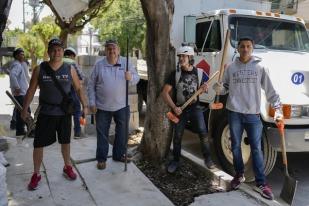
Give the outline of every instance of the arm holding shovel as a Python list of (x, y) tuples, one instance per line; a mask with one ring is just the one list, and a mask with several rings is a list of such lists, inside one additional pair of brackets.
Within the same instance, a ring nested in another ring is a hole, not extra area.
[(208, 91), (208, 83), (214, 79), (219, 73), (217, 70), (207, 81), (208, 82), (204, 82), (194, 94), (180, 107), (176, 106), (172, 99), (170, 95), (171, 89), (172, 91), (172, 86), (168, 84), (165, 85), (162, 92), (162, 96), (165, 102), (172, 108), (173, 112), (168, 112), (167, 115), (168, 119), (169, 119), (175, 123), (178, 123), (179, 120), (177, 116), (181, 115), (182, 111), (189, 105), (201, 94)]
[(165, 84), (163, 90), (161, 94), (163, 99), (173, 111), (175, 114), (179, 116), (182, 112), (181, 108), (177, 106), (176, 105), (173, 100), (171, 96), (171, 94), (173, 87), (171, 85), (167, 84)]

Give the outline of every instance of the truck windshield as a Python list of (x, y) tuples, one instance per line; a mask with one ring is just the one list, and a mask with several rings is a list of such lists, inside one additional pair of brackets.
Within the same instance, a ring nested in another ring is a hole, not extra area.
[(247, 16), (245, 17), (233, 16), (229, 18), (229, 27), (231, 31), (231, 41), (233, 48), (237, 44), (237, 40), (242, 37), (250, 37), (254, 40), (256, 49), (265, 49), (284, 50), (301, 51), (305, 51), (309, 52), (309, 42), (308, 35), (305, 28), (301, 23), (289, 21), (285, 21), (281, 19), (274, 19), (258, 18), (256, 17), (252, 18)]

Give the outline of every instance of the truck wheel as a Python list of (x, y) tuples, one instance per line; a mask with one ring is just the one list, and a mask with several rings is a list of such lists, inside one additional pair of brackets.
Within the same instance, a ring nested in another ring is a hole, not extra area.
[[(229, 174), (234, 175), (235, 173), (233, 165), (233, 158), (231, 148), (231, 142), (229, 126), (226, 117), (224, 120), (217, 123), (217, 129), (214, 134), (214, 142), (219, 160), (223, 169)], [(246, 181), (249, 182), (254, 181), (255, 178), (253, 170), (252, 161), (251, 151), (247, 135), (244, 130), (242, 137), (242, 142), (241, 144), (243, 159), (245, 167), (245, 173)], [(277, 153), (271, 145), (263, 133), (262, 146), (263, 153), (264, 157), (265, 173), (267, 176), (272, 170), (276, 161)]]

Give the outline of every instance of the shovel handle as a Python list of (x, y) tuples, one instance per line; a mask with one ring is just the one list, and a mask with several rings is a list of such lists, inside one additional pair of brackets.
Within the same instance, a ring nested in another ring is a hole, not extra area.
[[(184, 110), (195, 98), (203, 92), (203, 90), (204, 89), (200, 88), (181, 106), (181, 110)], [(217, 70), (207, 81), (206, 83), (209, 84), (207, 83), (211, 82), (219, 73)]]
[(286, 174), (288, 170), (288, 164), (286, 150), (285, 135), (284, 126), (284, 122), (282, 121), (280, 121), (276, 123), (277, 126), (280, 134), (281, 142), (281, 147), (282, 153), (283, 165), (284, 163)]
[[(230, 38), (230, 32), (228, 29), (226, 32), (224, 47), (222, 55), (220, 67), (219, 72), (219, 80), (217, 81), (221, 82), (223, 77), (224, 71), (224, 67), (225, 67), (224, 65), (226, 58), (228, 46), (228, 42)], [(216, 104), (220, 103), (219, 102), (219, 97), (220, 93), (218, 92), (216, 92), (215, 103)], [(217, 107), (219, 108), (218, 105)]]

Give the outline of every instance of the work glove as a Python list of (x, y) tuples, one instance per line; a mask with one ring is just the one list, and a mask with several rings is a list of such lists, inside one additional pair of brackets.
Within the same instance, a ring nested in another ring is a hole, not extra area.
[(212, 86), (214, 87), (212, 87), (217, 94), (220, 94), (223, 89), (223, 83), (221, 82), (217, 82)]
[(283, 120), (283, 114), (280, 108), (276, 108), (278, 109), (275, 109), (274, 117), (274, 121), (279, 122)]

